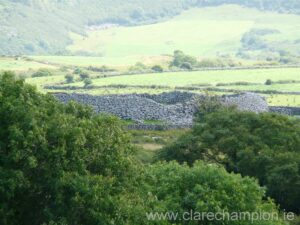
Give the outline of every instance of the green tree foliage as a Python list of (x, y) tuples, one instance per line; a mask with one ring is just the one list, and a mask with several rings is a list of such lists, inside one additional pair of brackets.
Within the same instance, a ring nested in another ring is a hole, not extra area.
[(287, 116), (269, 113), (265, 113), (257, 114), (249, 112), (241, 112), (231, 108), (224, 108), (220, 106), (208, 107), (205, 111), (201, 110), (196, 119), (196, 124), (191, 131), (169, 146), (160, 152), (159, 157), (168, 161), (172, 160), (176, 160), (181, 163), (186, 162), (192, 165), (194, 161), (202, 159), (206, 161), (218, 163), (226, 166), (227, 170), (258, 178), (261, 185), (267, 186), (267, 194), (275, 199), (280, 204), (283, 209), (290, 210), (299, 213), (300, 209), (299, 205), (300, 199), (300, 137), (300, 120), (296, 119), (292, 119)]
[(86, 78), (83, 80), (84, 84), (85, 89), (86, 88), (91, 85), (92, 85), (93, 82), (92, 81), (90, 78)]
[[(65, 106), (57, 102), (53, 97), (38, 94), (32, 86), (27, 85), (21, 80), (16, 80), (12, 74), (5, 73), (0, 79), (0, 224), (8, 225), (17, 224), (31, 225), (47, 223), (51, 221), (62, 224), (101, 224), (122, 224), (126, 224), (126, 218), (117, 218), (117, 213), (127, 207), (135, 207), (119, 203), (120, 195), (124, 199), (128, 197), (122, 194), (126, 189), (130, 193), (128, 189), (130, 182), (134, 182), (135, 172), (130, 156), (132, 151), (127, 134), (122, 130), (120, 122), (116, 118), (102, 115), (98, 116), (92, 113), (91, 109), (72, 103)], [(135, 185), (131, 185), (131, 191), (133, 194)], [(125, 221), (117, 223), (118, 219)]]
[(74, 81), (74, 76), (71, 74), (67, 74), (65, 77), (67, 83), (73, 83)]
[(147, 66), (141, 62), (137, 62), (135, 65), (130, 67), (129, 70), (130, 71), (135, 71), (133, 72), (138, 71), (142, 71), (140, 72), (145, 71), (147, 70)]
[[(263, 201), (264, 193), (264, 189), (260, 187), (255, 180), (248, 177), (243, 178), (239, 175), (230, 174), (224, 169), (215, 165), (208, 165), (198, 161), (191, 167), (184, 165), (180, 165), (176, 162), (166, 163), (164, 162), (149, 166), (147, 171), (148, 183), (152, 189), (151, 193), (155, 195), (161, 203), (161, 200), (164, 204), (160, 205), (160, 212), (178, 212), (178, 215), (183, 215), (187, 212), (213, 212), (211, 213), (226, 212), (230, 213), (239, 212), (258, 212), (261, 210), (271, 213), (276, 212), (276, 206), (270, 201)], [(243, 224), (247, 225), (251, 223), (250, 221), (211, 221), (205, 220), (200, 222), (187, 220), (184, 224), (219, 224), (228, 225)], [(254, 224), (282, 224), (282, 221), (254, 221)], [(178, 216), (177, 220), (173, 221), (173, 224), (181, 224), (182, 217)]]
[[(156, 225), (182, 224), (180, 221), (149, 221), (145, 213), (175, 210), (181, 212), (188, 210), (209, 210), (213, 212), (223, 210), (231, 212), (236, 210), (254, 212), (261, 210), (265, 212), (277, 212), (272, 202), (263, 200), (264, 192), (253, 179), (243, 178), (239, 175), (229, 174), (223, 169), (213, 165), (208, 165), (198, 162), (192, 167), (175, 163), (160, 163), (149, 166), (143, 166), (134, 161), (132, 148), (128, 135), (122, 128), (123, 124), (117, 118), (105, 115), (95, 115), (91, 109), (73, 102), (66, 105), (58, 103), (53, 96), (39, 94), (34, 87), (26, 84), (9, 73), (4, 73), (0, 78), (0, 225), (31, 225), (50, 224), (73, 225), (77, 224), (92, 225), (98, 224), (111, 225), (131, 225), (135, 224)], [(270, 182), (276, 182), (277, 178), (287, 172), (295, 172), (295, 164), (288, 166), (282, 163), (274, 172), (274, 176), (270, 176)], [(284, 224), (279, 221), (267, 221), (258, 224), (273, 225)], [(230, 224), (248, 225), (249, 221), (241, 221), (236, 223), (221, 223)], [(185, 224), (199, 224), (194, 221), (189, 221)], [(219, 225), (216, 221), (204, 224)], [(287, 184), (292, 179), (286, 179)]]
[(163, 70), (162, 66), (158, 65), (153, 65), (155, 66), (151, 67), (152, 70), (156, 72), (163, 72)]
[(197, 59), (194, 57), (184, 54), (184, 52), (179, 50), (175, 50), (177, 51), (174, 51), (173, 60), (170, 64), (171, 67), (178, 67), (184, 69), (186, 69), (188, 63), (190, 68), (187, 69), (192, 69), (192, 67), (197, 65)]
[(81, 80), (85, 81), (83, 80), (90, 78), (90, 75), (86, 72), (81, 72), (79, 75)]
[(33, 76), (31, 77), (41, 77), (52, 76), (52, 72), (48, 69), (40, 69), (31, 75)]
[(265, 83), (265, 85), (272, 85), (272, 83), (273, 83), (271, 79), (267, 79)]

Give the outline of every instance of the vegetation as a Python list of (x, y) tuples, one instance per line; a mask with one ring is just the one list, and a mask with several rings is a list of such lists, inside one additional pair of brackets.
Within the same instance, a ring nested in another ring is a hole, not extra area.
[(42, 77), (51, 76), (52, 74), (52, 72), (50, 70), (46, 69), (39, 69), (38, 71), (32, 74), (33, 79), (35, 77)]
[[(92, 30), (100, 30), (107, 27), (122, 25), (133, 25), (157, 22), (174, 16), (189, 8), (195, 7), (216, 6), (226, 3), (256, 8), (260, 10), (268, 10), (286, 13), (299, 13), (299, 5), (298, 1), (294, 0), (270, 2), (269, 0), (250, 1), (242, 0), (201, 1), (185, 0), (164, 1), (160, 0), (155, 0), (150, 3), (148, 0), (130, 0), (125, 2), (120, 0), (110, 2), (103, 0), (95, 1), (91, 0), (85, 1), (77, 1), (73, 0), (67, 1), (57, 1), (13, 0), (15, 1), (2, 0), (0, 3), (0, 11), (1, 13), (0, 22), (2, 29), (0, 34), (0, 54), (10, 55), (23, 54), (65, 54), (69, 52), (64, 48), (71, 43), (70, 32), (75, 36), (85, 37), (86, 33), (85, 27), (89, 27)], [(74, 48), (75, 53), (83, 55), (92, 54), (90, 51)], [(45, 26), (46, 22), (50, 26)]]
[(174, 53), (173, 60), (170, 65), (170, 67), (177, 67), (185, 69), (192, 69), (192, 67), (197, 65), (197, 59), (191, 56), (184, 54), (183, 51), (177, 50)]
[(93, 83), (91, 79), (90, 78), (86, 78), (82, 81), (84, 82), (84, 87), (86, 88), (92, 84)]
[[(237, 69), (233, 70), (227, 69), (211, 71), (189, 71), (171, 72), (128, 75), (128, 72), (123, 75), (111, 78), (110, 74), (114, 76), (119, 73), (115, 72), (100, 73), (91, 71), (86, 68), (78, 68), (74, 71), (78, 73), (88, 74), (93, 83), (93, 87), (88, 89), (84, 89), (84, 83), (75, 77), (74, 83), (66, 84), (66, 80), (65, 76), (70, 73), (69, 71), (63, 72), (57, 70), (53, 70), (53, 76), (47, 77), (42, 77), (30, 78), (30, 73), (24, 73), (27, 82), (36, 85), (41, 91), (46, 92), (61, 90), (67, 92), (71, 92), (66, 87), (72, 86), (77, 92), (97, 95), (106, 94), (146, 93), (156, 94), (163, 92), (176, 90), (183, 91), (190, 91), (200, 93), (208, 91), (212, 94), (217, 95), (229, 94), (237, 92), (248, 91), (252, 91), (260, 93), (265, 96), (271, 105), (284, 106), (300, 106), (300, 96), (296, 94), (300, 91), (299, 68), (284, 68), (262, 69)], [(46, 89), (47, 86), (55, 86), (61, 89)], [(269, 85), (264, 85), (269, 78), (273, 82)], [(149, 71), (146, 69), (143, 73)], [(283, 73), (285, 78), (283, 79)]]
[(160, 72), (158, 73), (163, 72), (163, 70), (162, 66), (158, 65), (156, 65), (151, 68), (154, 72)]
[[(88, 225), (97, 224), (182, 224), (179, 220), (172, 221), (164, 220), (150, 221), (145, 215), (150, 212), (164, 212), (172, 210), (180, 213), (191, 210), (210, 210), (214, 212), (225, 210), (230, 213), (237, 211), (278, 213), (274, 203), (264, 200), (264, 190), (252, 179), (228, 173), (222, 168), (198, 162), (192, 167), (175, 163), (162, 163), (146, 166), (141, 165), (134, 161), (133, 150), (127, 134), (122, 128), (122, 123), (114, 117), (103, 115), (95, 115), (90, 109), (72, 102), (66, 105), (59, 104), (52, 96), (39, 94), (32, 86), (26, 84), (9, 73), (4, 73), (0, 78), (0, 176), (0, 222), (5, 225), (26, 224), (32, 225), (45, 224), (84, 224)], [(281, 225), (285, 224), (280, 220), (272, 221), (263, 221), (264, 224)], [(246, 225), (250, 221), (239, 221), (239, 224)], [(234, 224), (228, 220), (223, 224)], [(185, 224), (195, 224), (193, 220)], [(258, 220), (256, 224), (261, 224)]]
[(299, 170), (300, 162), (300, 154), (299, 150), (300, 142), (300, 119), (292, 119), (286, 116), (268, 113), (257, 114), (248, 112), (241, 112), (231, 108), (224, 108), (217, 103), (213, 104), (209, 103), (204, 105), (200, 110), (196, 119), (196, 124), (191, 132), (184, 135), (175, 142), (164, 149), (159, 154), (159, 158), (167, 161), (176, 160), (181, 163), (187, 162), (191, 165), (197, 160), (202, 160), (219, 164), (224, 165), (229, 172), (241, 173), (244, 176), (250, 176), (258, 178), (261, 185), (267, 186), (267, 194), (273, 197), (282, 208), (286, 210), (291, 210), (297, 213), (300, 212), (299, 204), (300, 198), (299, 192), (300, 176)]
[[(233, 58), (237, 57), (247, 60), (256, 60), (267, 61), (273, 63), (286, 63), (295, 64), (299, 59), (299, 55), (298, 51), (300, 43), (296, 41), (299, 39), (300, 33), (297, 27), (300, 21), (300, 15), (294, 15), (262, 11), (254, 9), (242, 7), (235, 5), (223, 5), (218, 7), (198, 8), (190, 9), (175, 17), (162, 22), (149, 25), (143, 25), (131, 27), (113, 27), (109, 29), (103, 29), (88, 31), (86, 35), (72, 35), (73, 44), (69, 45), (67, 49), (74, 53), (83, 51), (88, 53), (110, 58), (131, 57), (140, 56), (135, 61), (141, 61), (144, 56), (153, 56), (168, 55), (172, 53), (177, 49), (182, 50), (185, 54), (197, 57), (205, 58), (228, 57)], [(261, 49), (244, 47), (243, 37), (248, 33), (257, 30), (266, 30), (270, 31), (275, 30), (279, 32), (271, 32), (259, 37), (267, 46)], [(283, 59), (293, 59), (287, 61)]]
[(74, 76), (72, 74), (68, 74), (65, 76), (66, 82), (67, 83), (73, 83), (74, 81)]

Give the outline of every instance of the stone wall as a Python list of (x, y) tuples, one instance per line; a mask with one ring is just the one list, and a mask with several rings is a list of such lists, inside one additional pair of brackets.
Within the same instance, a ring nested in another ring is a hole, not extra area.
[[(117, 95), (99, 96), (95, 96), (84, 94), (70, 94), (60, 93), (54, 94), (61, 102), (66, 103), (74, 99), (74, 101), (92, 106), (97, 113), (109, 113), (117, 116), (123, 119), (130, 119), (135, 121), (139, 124), (143, 124), (143, 121), (148, 120), (159, 120), (165, 122), (166, 125), (175, 126), (191, 126), (193, 121), (193, 115), (197, 108), (197, 103), (199, 98), (203, 98), (205, 96), (187, 92), (170, 92), (168, 93), (163, 93), (158, 95), (140, 94)], [(220, 97), (220, 100), (226, 105), (236, 105), (238, 109), (243, 110), (257, 112), (265, 112), (269, 110), (266, 100), (262, 97), (253, 93), (244, 93), (242, 94)]]
[(300, 116), (300, 107), (286, 107), (278, 106), (280, 107), (271, 106), (273, 107), (268, 107), (270, 108), (270, 112), (275, 112), (277, 113), (289, 115)]

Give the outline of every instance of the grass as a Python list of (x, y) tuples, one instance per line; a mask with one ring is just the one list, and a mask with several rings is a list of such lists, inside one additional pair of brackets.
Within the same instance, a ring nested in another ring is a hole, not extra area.
[(157, 151), (161, 149), (168, 144), (169, 144), (174, 141), (188, 131), (187, 129), (177, 129), (175, 130), (158, 131), (136, 130), (130, 130), (129, 132), (131, 133), (132, 137), (132, 142), (137, 148), (136, 156), (141, 162), (146, 163), (150, 163), (152, 162)]
[(285, 106), (296, 107), (300, 107), (300, 95), (279, 95), (273, 94), (271, 95), (265, 95), (263, 96), (267, 97), (268, 104), (271, 106)]
[(31, 70), (36, 70), (42, 68), (57, 68), (54, 66), (48, 65), (32, 61), (28, 61), (22, 58), (8, 57), (0, 57), (0, 71), (7, 71), (9, 70), (19, 72)]
[(300, 35), (300, 31), (299, 27), (300, 21), (300, 16), (287, 14), (281, 14), (273, 12), (264, 12), (254, 9), (245, 8), (235, 5), (224, 5), (224, 6), (193, 9), (189, 10), (174, 18), (164, 22), (148, 25), (129, 27), (116, 27), (104, 30), (90, 31), (87, 36), (71, 35), (73, 39), (73, 44), (68, 47), (68, 50), (75, 52), (82, 51), (100, 54), (106, 57), (140, 57), (154, 55), (170, 54), (176, 49), (182, 50), (189, 54), (196, 56), (214, 56), (219, 53), (223, 53), (235, 54), (241, 46), (240, 41), (244, 33), (254, 28), (266, 28), (280, 30), (279, 34), (266, 35), (265, 39), (270, 42), (287, 40), (292, 41), (298, 39)]
[[(98, 86), (113, 85), (143, 85), (147, 86), (152, 85), (158, 85), (174, 87), (177, 86), (189, 86), (198, 84), (203, 83), (208, 83), (214, 85), (221, 83), (225, 83), (242, 82), (242, 81), (255, 83), (264, 83), (268, 79), (275, 81), (285, 79), (298, 80), (300, 75), (300, 68), (284, 68), (280, 69), (266, 69), (244, 70), (233, 70), (211, 71), (182, 72), (164, 73), (151, 74), (133, 75), (128, 75), (117, 77), (110, 77), (98, 79), (93, 79), (93, 84)], [(82, 82), (78, 82), (72, 85), (80, 87), (84, 85)], [(246, 88), (249, 86), (242, 86)]]
[[(134, 87), (122, 88), (109, 88), (83, 89), (77, 90), (74, 92), (96, 95), (142, 93), (157, 94), (174, 90), (174, 86), (194, 86), (203, 83), (207, 83), (213, 85), (220, 83), (248, 82), (253, 83), (261, 83), (256, 85), (226, 86), (219, 86), (216, 88), (225, 89), (232, 89), (237, 91), (252, 90), (259, 90), (263, 91), (270, 90), (290, 92), (300, 92), (300, 83), (263, 85), (268, 78), (273, 81), (286, 80), (299, 80), (300, 68), (282, 68), (280, 69), (266, 69), (244, 70), (203, 71), (191, 72), (157, 73), (159, 74), (128, 75), (116, 77), (110, 77), (97, 79), (93, 79), (93, 85), (101, 86), (112, 85), (143, 85), (147, 86), (152, 85), (158, 85), (169, 86), (169, 88), (150, 88), (144, 87), (138, 88)], [(70, 85), (80, 87), (84, 85), (82, 81), (70, 84), (63, 84), (65, 80), (64, 76), (62, 72), (59, 72), (54, 74), (56, 76), (35, 78), (27, 78), (26, 81), (37, 86), (39, 90), (46, 92), (56, 91), (43, 89), (43, 85)], [(273, 95), (265, 95), (270, 105), (279, 105), (300, 106), (300, 95)], [(230, 92), (208, 92), (211, 94), (230, 94)], [(192, 91), (196, 93), (205, 93), (202, 91)], [(64, 91), (65, 92), (73, 92), (75, 91)]]
[(55, 64), (63, 66), (82, 67), (90, 67), (88, 66), (100, 67), (104, 65), (108, 66), (111, 68), (116, 69), (120, 71), (125, 71), (131, 66), (135, 64), (136, 62), (141, 61), (146, 65), (151, 66), (155, 64), (161, 64), (165, 65), (171, 60), (170, 56), (164, 55), (166, 56), (136, 56), (114, 57), (100, 57), (78, 56), (28, 56), (29, 58), (34, 60), (40, 62)]
[[(254, 91), (273, 91), (292, 92), (300, 92), (300, 83), (293, 83), (289, 84), (276, 84), (268, 85), (260, 84), (262, 85), (257, 85), (235, 86), (220, 86), (217, 88), (228, 89), (241, 90), (241, 91), (245, 90)], [(299, 75), (299, 81), (300, 79), (300, 73)]]

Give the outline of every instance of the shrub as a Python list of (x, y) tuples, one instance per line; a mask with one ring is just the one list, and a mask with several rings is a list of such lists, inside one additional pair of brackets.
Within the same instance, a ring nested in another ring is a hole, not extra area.
[(162, 66), (158, 65), (154, 65), (151, 69), (156, 72), (163, 72), (163, 70)]
[(81, 72), (79, 76), (80, 76), (81, 80), (84, 81), (86, 79), (90, 78), (90, 75), (89, 74), (85, 72)]
[(185, 62), (181, 64), (180, 68), (188, 70), (192, 70), (193, 69), (193, 65), (192, 67), (191, 63), (187, 62)]
[(272, 85), (273, 83), (271, 79), (267, 79), (265, 83), (265, 85)]
[(147, 69), (147, 66), (140, 62), (137, 62), (135, 65), (130, 67), (129, 70), (130, 71), (143, 71)]
[(182, 66), (184, 63), (188, 63), (192, 66), (196, 66), (197, 64), (197, 60), (196, 58), (185, 54), (181, 51), (179, 50), (175, 50), (177, 51), (174, 51), (173, 61), (170, 63), (170, 67), (177, 67), (182, 68)]
[(199, 67), (222, 67), (226, 66), (224, 62), (222, 60), (218, 59), (203, 59), (196, 65)]
[(82, 72), (83, 71), (79, 68), (77, 68), (72, 72), (75, 74), (81, 74)]
[(67, 83), (73, 83), (74, 81), (74, 76), (71, 74), (67, 74), (65, 77)]
[(84, 84), (85, 89), (86, 88), (90, 86), (90, 84), (91, 86), (93, 82), (92, 81), (90, 78), (86, 78), (83, 80)]
[(42, 77), (51, 76), (53, 75), (51, 71), (48, 69), (39, 69), (38, 71), (32, 74), (32, 77)]

